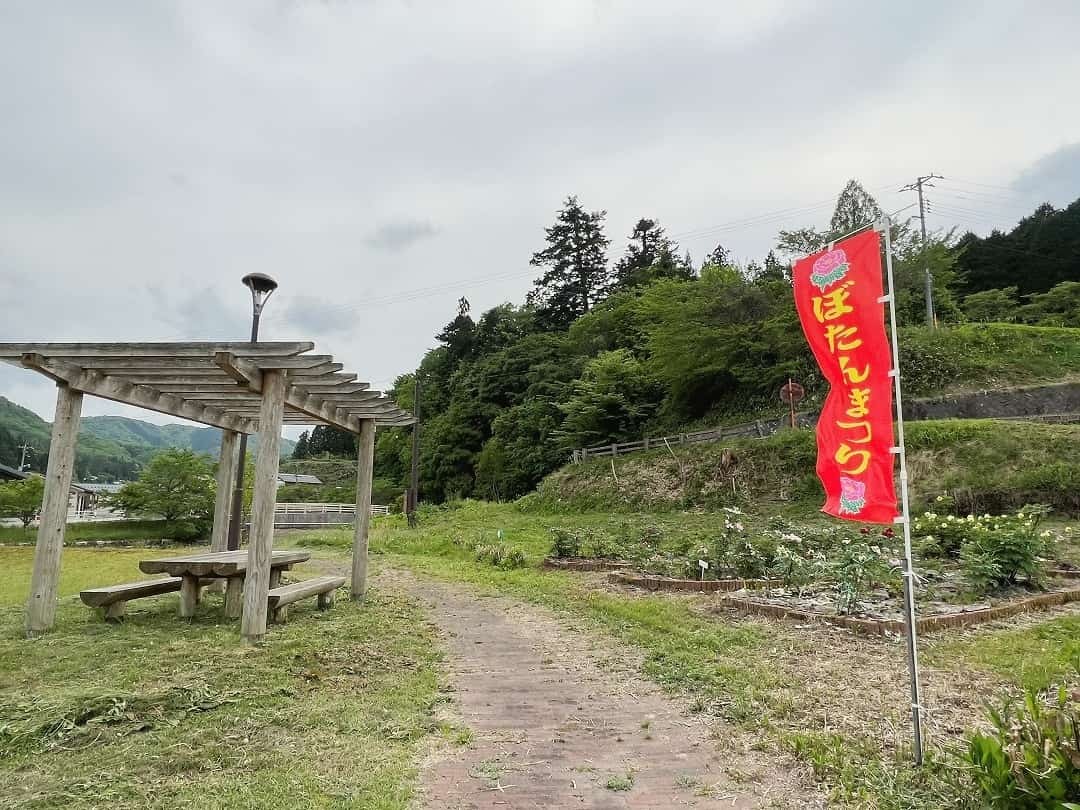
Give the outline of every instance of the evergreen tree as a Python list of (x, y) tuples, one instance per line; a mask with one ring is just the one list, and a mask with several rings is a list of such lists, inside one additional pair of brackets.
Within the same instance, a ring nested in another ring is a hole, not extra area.
[(702, 267), (709, 266), (725, 266), (729, 264), (730, 260), (729, 254), (722, 244), (717, 244), (717, 246), (702, 259)]
[(308, 431), (303, 431), (297, 441), (292, 454), (292, 458), (298, 460), (308, 458), (309, 454), (309, 435)]
[(876, 201), (856, 179), (850, 179), (840, 194), (829, 225), (829, 239), (835, 239), (847, 234), (881, 218), (883, 212)]
[(643, 218), (637, 222), (630, 236), (627, 251), (615, 266), (616, 283), (624, 289), (646, 284), (658, 278), (689, 278), (694, 275), (689, 253), (681, 260), (677, 255), (679, 246), (666, 235), (664, 229), (657, 220)]
[(472, 356), (476, 326), (469, 314), (470, 310), (470, 305), (467, 299), (463, 297), (458, 301), (458, 313), (454, 320), (445, 326), (435, 338), (446, 346), (448, 359), (453, 363), (458, 363)]
[(880, 218), (883, 212), (877, 202), (858, 181), (851, 179), (840, 192), (827, 231), (820, 231), (813, 227), (809, 227), (791, 230), (781, 230), (778, 235), (777, 250), (788, 256), (801, 257), (818, 251), (828, 242), (842, 237)]
[(565, 328), (577, 317), (589, 311), (593, 305), (605, 297), (612, 284), (606, 258), (606, 250), (610, 242), (603, 233), (603, 223), (607, 211), (588, 212), (583, 209), (575, 196), (569, 196), (558, 214), (554, 225), (546, 229), (547, 247), (535, 253), (529, 264), (546, 269), (544, 274), (535, 281), (535, 287), (529, 294), (527, 302), (537, 308), (538, 317), (546, 327), (559, 329)]

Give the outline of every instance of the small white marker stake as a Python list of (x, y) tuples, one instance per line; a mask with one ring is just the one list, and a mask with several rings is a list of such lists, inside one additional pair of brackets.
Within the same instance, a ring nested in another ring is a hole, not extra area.
[(709, 564), (707, 561), (699, 559), (698, 564), (701, 569), (701, 580), (703, 581), (705, 572), (708, 568)]

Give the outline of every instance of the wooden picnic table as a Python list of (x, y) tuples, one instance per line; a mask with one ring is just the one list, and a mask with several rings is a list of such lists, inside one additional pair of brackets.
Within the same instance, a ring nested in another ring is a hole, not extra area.
[[(182, 578), (179, 613), (180, 617), (192, 617), (199, 599), (200, 581), (211, 579), (226, 579), (225, 602), (226, 617), (237, 618), (242, 610), (242, 590), (248, 562), (248, 550), (240, 550), (186, 555), (140, 561), (139, 566), (141, 571), (151, 574), (162, 573)], [(270, 589), (278, 587), (282, 571), (290, 569), (293, 565), (310, 560), (310, 553), (303, 551), (273, 551), (271, 558)]]

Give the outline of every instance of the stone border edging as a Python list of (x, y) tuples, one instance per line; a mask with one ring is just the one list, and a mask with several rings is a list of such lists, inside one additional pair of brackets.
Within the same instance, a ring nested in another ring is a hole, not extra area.
[(630, 569), (634, 567), (632, 563), (591, 558), (554, 558), (548, 557), (543, 560), (543, 567), (557, 570), (580, 571), (617, 571)]
[[(871, 635), (905, 634), (904, 621), (892, 619), (864, 619), (846, 616), (840, 616), (805, 610), (739, 597), (722, 597), (722, 606), (733, 608), (747, 614), (821, 622)], [(1080, 600), (1080, 589), (1070, 589), (1043, 594), (1027, 599), (998, 606), (954, 613), (926, 616), (917, 620), (918, 632), (923, 633), (945, 628), (973, 626), (1009, 617), (1035, 609), (1057, 606)]]
[(779, 581), (773, 580), (736, 578), (720, 580), (690, 580), (648, 576), (616, 572), (608, 575), (608, 582), (633, 586), (653, 591), (688, 592), (726, 592), (747, 589), (762, 588), (779, 585)]
[(1052, 569), (1047, 569), (1046, 573), (1051, 576), (1056, 576), (1068, 579), (1080, 579), (1080, 569), (1064, 569), (1054, 568)]

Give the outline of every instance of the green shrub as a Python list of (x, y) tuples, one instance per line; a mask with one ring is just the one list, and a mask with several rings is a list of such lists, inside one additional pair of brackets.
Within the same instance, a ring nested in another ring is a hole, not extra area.
[(1069, 693), (1065, 688), (1059, 688), (1052, 704), (1044, 705), (1036, 692), (1029, 691), (1020, 710), (1014, 713), (1012, 705), (1006, 704), (1001, 711), (990, 709), (990, 719), (995, 730), (990, 734), (974, 733), (969, 739), (967, 757), (972, 768), (971, 772), (983, 806), (992, 810), (1077, 810), (1080, 793), (1080, 692)]
[(557, 558), (567, 558), (579, 556), (583, 539), (580, 534), (574, 530), (552, 527), (550, 531), (552, 539), (551, 556)]
[(878, 585), (895, 585), (894, 567), (890, 564), (888, 551), (881, 546), (862, 539), (853, 538), (841, 543), (827, 567), (836, 591), (837, 609), (838, 614), (847, 614), (857, 610), (867, 591)]
[(521, 568), (527, 566), (527, 558), (520, 549), (508, 549), (505, 545), (497, 544), (487, 545), (479, 544), (474, 547), (475, 559), (480, 562), (486, 562), (493, 566), (505, 569)]
[(791, 531), (777, 531), (778, 542), (775, 549), (775, 561), (769, 573), (771, 577), (779, 579), (785, 587), (794, 588), (801, 592), (805, 587), (820, 579), (825, 571), (826, 563), (825, 555), (820, 549), (810, 548), (800, 535)]
[(622, 551), (622, 545), (607, 535), (604, 531), (595, 529), (584, 530), (581, 546), (582, 554), (587, 557), (597, 559), (614, 559), (620, 556)]
[(1022, 577), (1029, 585), (1040, 586), (1043, 580), (1042, 565), (1044, 556), (1052, 549), (1053, 532), (1039, 530), (1042, 520), (1049, 511), (1048, 507), (1028, 505), (1014, 514), (964, 521), (969, 527), (969, 534), (960, 547), (960, 558), (965, 578), (976, 592), (985, 593), (997, 588), (1018, 584)]

